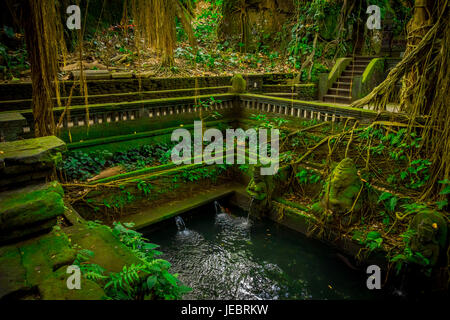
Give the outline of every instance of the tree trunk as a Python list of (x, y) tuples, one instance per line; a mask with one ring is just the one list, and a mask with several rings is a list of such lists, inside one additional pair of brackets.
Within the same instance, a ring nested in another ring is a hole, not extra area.
[(57, 37), (57, 17), (54, 2), (45, 0), (23, 0), (21, 22), (25, 32), (25, 37), (31, 68), (32, 90), (32, 105), (34, 120), (34, 131), (36, 137), (51, 135), (55, 135), (55, 123), (53, 113), (53, 98), (58, 87), (57, 86), (57, 74), (58, 44), (59, 37)]

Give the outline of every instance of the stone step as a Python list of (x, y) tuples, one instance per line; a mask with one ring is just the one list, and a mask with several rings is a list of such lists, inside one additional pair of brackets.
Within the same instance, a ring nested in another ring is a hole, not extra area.
[(27, 125), (27, 121), (25, 117), (21, 114), (17, 112), (8, 112), (6, 113), (0, 113), (0, 142), (4, 142), (17, 140), (17, 139), (23, 132), (23, 128)]
[(56, 218), (64, 213), (65, 208), (63, 198), (64, 192), (61, 186), (57, 181), (38, 185), (29, 186), (11, 191), (7, 191), (0, 193), (0, 243), (9, 242), (13, 240), (19, 239), (50, 230), (57, 223)]
[(347, 97), (351, 96), (351, 92), (350, 89), (334, 88), (330, 88), (327, 94), (332, 95), (337, 95)]
[(368, 65), (372, 59), (371, 57), (371, 59), (363, 60), (353, 60), (353, 64), (358, 65)]
[(337, 80), (338, 82), (342, 82), (349, 83), (352, 81), (353, 77), (354, 76), (343, 76), (341, 75)]
[(375, 56), (357, 56), (353, 57), (353, 60), (356, 61), (369, 61), (375, 58), (378, 58)]
[(343, 71), (347, 71), (351, 70), (360, 72), (364, 72), (365, 68), (366, 70), (367, 65), (350, 65)]
[(350, 89), (351, 86), (351, 82), (335, 82), (332, 87), (333, 88), (346, 89)]
[[(111, 79), (111, 73), (107, 70), (85, 70), (83, 71), (86, 80), (106, 80)], [(79, 80), (81, 75), (81, 71), (77, 70), (78, 71), (72, 71), (70, 76), (72, 80)]]
[(350, 104), (352, 100), (351, 97), (346, 97), (335, 95), (326, 94), (325, 96), (324, 94), (323, 100), (324, 102), (339, 103), (346, 104)]
[(368, 64), (368, 61), (367, 63), (365, 62), (359, 62), (357, 63), (354, 62), (350, 63), (347, 67), (347, 68), (358, 67), (362, 68), (366, 68)]
[(348, 70), (347, 72), (347, 68), (346, 70), (342, 72), (341, 76), (351, 76), (362, 75), (363, 73), (363, 71), (356, 71)]

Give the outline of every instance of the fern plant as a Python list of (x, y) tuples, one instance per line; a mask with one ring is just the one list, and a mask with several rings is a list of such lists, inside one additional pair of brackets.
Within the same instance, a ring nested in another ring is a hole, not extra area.
[(168, 261), (154, 258), (162, 253), (156, 249), (160, 246), (151, 243), (140, 233), (131, 229), (134, 224), (128, 224), (114, 223), (112, 233), (134, 253), (144, 263), (125, 266), (119, 273), (111, 273), (107, 282), (104, 288), (109, 298), (113, 299), (130, 300), (157, 299), (167, 299), (165, 300), (179, 299), (185, 293), (192, 290), (186, 286), (180, 285), (176, 275), (170, 274), (168, 270), (171, 266)]
[[(105, 269), (98, 265), (87, 262), (94, 256), (94, 252), (84, 249), (80, 250), (77, 255), (74, 264), (80, 267), (81, 272), (85, 278), (95, 281), (103, 286), (107, 299), (124, 300), (162, 299), (169, 300), (181, 298), (183, 294), (189, 292), (191, 289), (180, 284), (177, 275), (173, 275), (168, 271), (171, 265), (168, 261), (154, 258), (162, 253), (156, 249), (160, 246), (151, 243), (140, 233), (131, 229), (134, 225), (130, 223), (114, 223), (110, 229), (113, 235), (132, 251), (139, 259), (143, 263), (133, 264), (130, 266), (124, 266), (121, 271), (105, 275)], [(95, 228), (99, 226), (99, 222), (93, 222), (90, 228)]]
[(79, 251), (73, 264), (78, 266), (83, 276), (89, 280), (98, 281), (108, 278), (104, 274), (105, 269), (97, 264), (91, 264), (87, 262), (94, 256), (94, 252), (86, 249), (83, 249)]

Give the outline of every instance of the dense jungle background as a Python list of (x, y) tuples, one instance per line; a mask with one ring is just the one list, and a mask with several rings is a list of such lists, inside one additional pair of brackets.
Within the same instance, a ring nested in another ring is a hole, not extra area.
[[(159, 26), (170, 34), (163, 45), (171, 57), (165, 64), (168, 68), (160, 69), (154, 67), (160, 65), (162, 57), (154, 50), (144, 50), (142, 40), (135, 37), (136, 33), (146, 34), (146, 41), (151, 42), (152, 32), (145, 24), (138, 25), (138, 19), (145, 18), (145, 10), (138, 10), (139, 1), (124, 0), (102, 1), (78, 1), (83, 15), (81, 36), (83, 40), (82, 56), (86, 69), (121, 69), (150, 72), (156, 75), (210, 75), (231, 74), (237, 72), (299, 72), (302, 80), (317, 80), (317, 74), (329, 70), (338, 57), (356, 53), (381, 53), (381, 32), (365, 30), (368, 1), (299, 1), (285, 0), (175, 1), (171, 13), (175, 20)], [(30, 77), (30, 62), (25, 48), (24, 33), (19, 20), (21, 1), (7, 1), (2, 3), (1, 58), (0, 63), (3, 80)], [(392, 37), (389, 50), (395, 51), (397, 55), (404, 51), (407, 21), (411, 18), (411, 4), (405, 6), (400, 0), (382, 1), (369, 2), (380, 6), (382, 20), (387, 22)], [(62, 55), (59, 59), (61, 76), (77, 68), (78, 50), (80, 33), (63, 28), (64, 43), (58, 43), (61, 39), (52, 39), (57, 43)], [(64, 26), (68, 15), (64, 11), (72, 2), (56, 1), (56, 11)], [(147, 19), (149, 28), (158, 29), (158, 24)], [(133, 8), (141, 13), (139, 17), (134, 15)], [(164, 5), (169, 7), (170, 0)], [(11, 11), (18, 14), (11, 16)]]

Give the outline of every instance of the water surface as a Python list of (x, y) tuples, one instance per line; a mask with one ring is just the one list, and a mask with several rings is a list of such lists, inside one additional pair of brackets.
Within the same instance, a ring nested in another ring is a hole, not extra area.
[(187, 299), (370, 299), (373, 293), (366, 288), (366, 278), (363, 272), (359, 273), (349, 268), (336, 257), (336, 251), (318, 241), (307, 238), (301, 234), (267, 220), (247, 220), (246, 214), (236, 209), (232, 209), (232, 213), (216, 213), (212, 204), (183, 217), (186, 228), (183, 232), (178, 229), (174, 219), (159, 229), (144, 234), (151, 242), (159, 244), (164, 254), (160, 257), (172, 263), (171, 273), (179, 273), (179, 279), (194, 290), (183, 297)]

